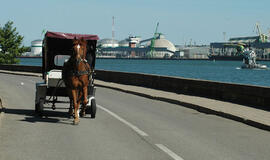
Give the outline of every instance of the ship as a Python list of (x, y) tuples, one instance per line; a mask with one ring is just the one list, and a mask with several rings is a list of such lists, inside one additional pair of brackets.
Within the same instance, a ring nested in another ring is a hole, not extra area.
[(232, 61), (242, 61), (243, 60), (243, 56), (241, 55), (233, 55), (235, 56), (227, 55), (208, 55), (208, 58), (211, 60), (217, 60)]
[(210, 53), (208, 56), (210, 60), (233, 60), (242, 61), (244, 57), (242, 56), (244, 55), (239, 54), (239, 48), (243, 47), (246, 48), (251, 48), (255, 50), (257, 54), (257, 59), (264, 60), (269, 60), (270, 43), (265, 40), (263, 41), (261, 40), (261, 36), (253, 36), (251, 37), (242, 37), (230, 38), (228, 42), (218, 42), (210, 43), (210, 49), (209, 53)]
[(244, 50), (244, 48), (252, 48), (257, 54), (257, 60), (269, 60), (270, 56), (269, 57), (270, 51), (270, 42), (268, 42), (269, 38), (269, 37), (261, 32), (258, 22), (255, 26), (256, 27), (258, 35), (256, 36), (240, 37), (236, 37), (230, 38), (228, 42), (218, 42), (210, 43), (210, 50), (209, 59), (214, 60), (239, 60), (239, 61), (243, 60), (244, 56), (242, 55), (240, 50)]

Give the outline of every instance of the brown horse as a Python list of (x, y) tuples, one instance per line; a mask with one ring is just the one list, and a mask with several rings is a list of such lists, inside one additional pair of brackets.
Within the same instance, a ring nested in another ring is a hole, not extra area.
[[(89, 81), (90, 76), (92, 72), (90, 67), (85, 58), (86, 58), (87, 46), (87, 41), (83, 39), (76, 39), (76, 37), (73, 41), (73, 46), (72, 50), (73, 50), (72, 54), (69, 60), (64, 64), (62, 72), (62, 78), (64, 81), (70, 98), (71, 106), (69, 112), (71, 115), (74, 114), (74, 119), (73, 123), (78, 125), (79, 121), (79, 109), (81, 101), (82, 100), (83, 100), (82, 104), (82, 108), (80, 114), (81, 117), (85, 116), (86, 104), (87, 106), (88, 101), (87, 97)], [(74, 113), (73, 110), (72, 105), (74, 108)]]

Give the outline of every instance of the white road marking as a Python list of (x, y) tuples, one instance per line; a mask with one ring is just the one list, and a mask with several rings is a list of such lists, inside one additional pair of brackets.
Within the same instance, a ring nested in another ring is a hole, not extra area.
[(165, 146), (162, 144), (157, 144), (155, 145), (171, 157), (175, 160), (185, 160), (173, 152)]
[[(125, 124), (139, 134), (139, 135), (144, 136), (148, 136), (148, 134), (147, 134), (134, 125), (127, 121), (122, 118), (116, 114), (102, 106), (98, 105), (96, 106), (98, 107), (109, 114), (114, 117), (120, 121)], [(156, 146), (164, 152), (175, 160), (185, 160), (179, 156), (172, 151), (162, 144), (155, 144)]]
[(125, 124), (139, 134), (139, 135), (144, 136), (148, 136), (148, 134), (147, 134), (143, 131), (139, 129), (139, 128), (127, 121), (122, 118), (116, 114), (109, 110), (99, 105), (97, 105), (99, 108), (108, 113), (120, 121)]

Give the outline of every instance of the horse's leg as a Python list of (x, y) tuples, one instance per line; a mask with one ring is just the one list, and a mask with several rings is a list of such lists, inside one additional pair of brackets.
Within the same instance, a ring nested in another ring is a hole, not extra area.
[(70, 117), (73, 116), (74, 111), (73, 113), (74, 104), (73, 101), (72, 90), (68, 88), (67, 91), (70, 102), (69, 110), (68, 113)]
[(83, 95), (83, 105), (81, 106), (83, 106), (81, 111), (81, 115), (82, 117), (85, 116), (86, 112), (85, 109), (86, 111), (86, 106), (88, 102), (87, 95), (87, 86), (84, 86), (82, 91)]
[[(82, 96), (83, 98), (83, 93), (81, 89), (79, 92), (78, 105), (80, 107)], [(80, 114), (81, 117), (84, 117), (86, 115), (84, 114), (83, 114), (82, 110), (84, 109), (81, 109)]]
[(74, 108), (74, 119), (73, 124), (75, 124), (75, 125), (79, 123), (79, 108), (77, 100), (78, 94), (77, 93), (78, 91), (74, 89), (72, 91), (73, 102)]
[(70, 103), (69, 112), (68, 113), (70, 117), (73, 116), (73, 110), (74, 106), (73, 99), (72, 97), (68, 98), (70, 99)]

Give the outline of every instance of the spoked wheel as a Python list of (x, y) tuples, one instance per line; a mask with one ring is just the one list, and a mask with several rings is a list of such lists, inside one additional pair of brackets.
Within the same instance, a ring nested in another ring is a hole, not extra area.
[(91, 115), (91, 118), (94, 119), (96, 115), (96, 103), (95, 99), (92, 99), (91, 104), (90, 110), (91, 114), (90, 112)]
[(92, 99), (91, 102), (91, 107), (89, 104), (86, 109), (86, 113), (91, 115), (91, 118), (94, 119), (96, 115), (96, 110), (97, 110), (96, 106), (96, 102), (95, 99)]
[(45, 101), (44, 99), (40, 99), (38, 103), (36, 104), (35, 105), (35, 112), (40, 115), (42, 115), (44, 109), (44, 105)]

